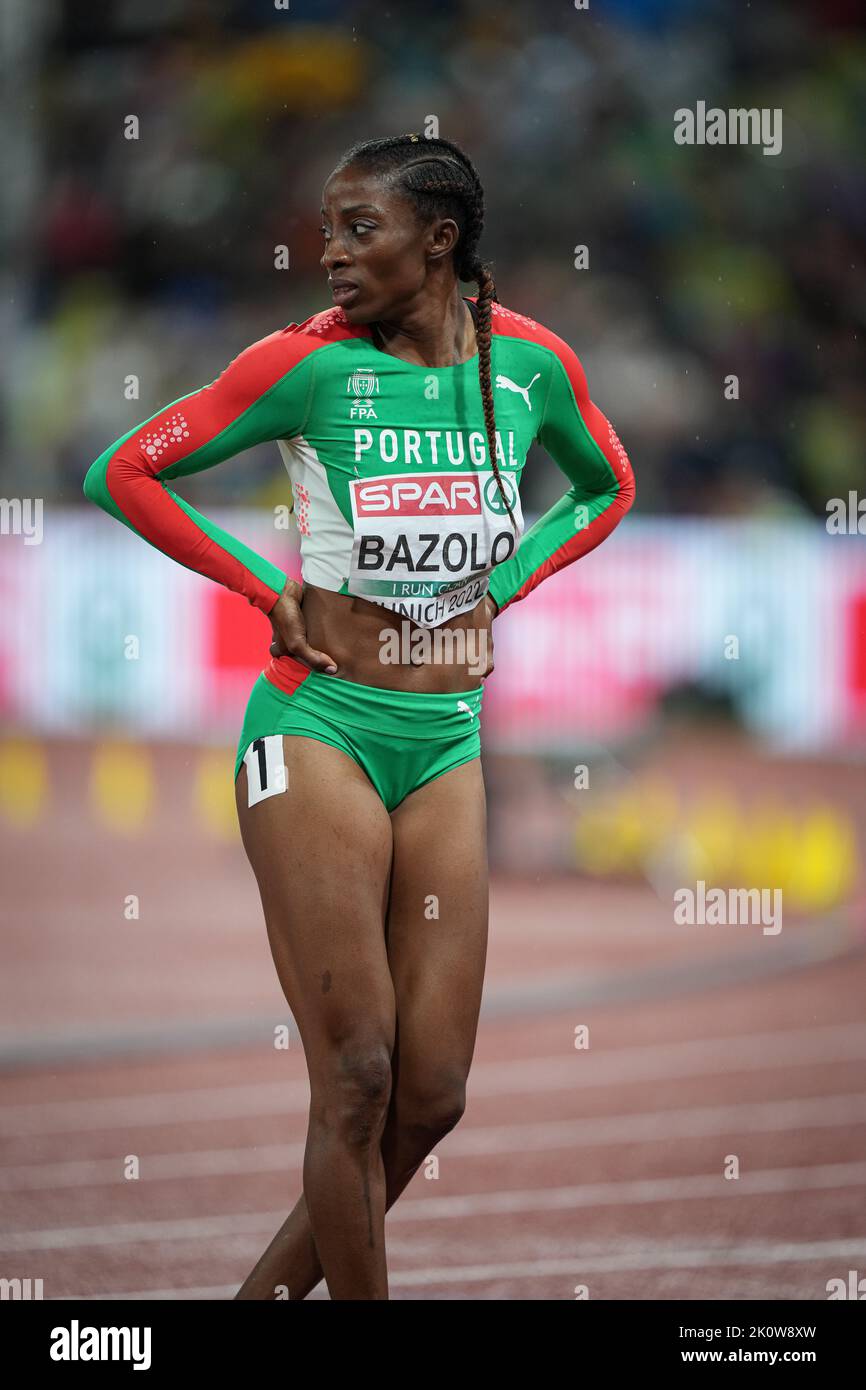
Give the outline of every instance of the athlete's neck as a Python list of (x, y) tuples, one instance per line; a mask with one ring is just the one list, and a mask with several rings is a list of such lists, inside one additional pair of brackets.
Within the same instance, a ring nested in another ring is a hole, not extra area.
[(379, 320), (369, 325), (373, 340), (380, 349), (405, 361), (421, 366), (442, 367), (458, 365), (472, 358), (478, 351), (474, 317), (467, 303), (456, 290), (441, 306), (436, 300), (430, 300), (412, 310), (399, 320)]

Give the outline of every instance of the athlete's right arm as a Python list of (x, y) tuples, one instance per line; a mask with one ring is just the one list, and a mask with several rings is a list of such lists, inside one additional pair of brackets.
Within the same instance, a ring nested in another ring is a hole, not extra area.
[(284, 572), (197, 511), (166, 485), (169, 480), (209, 468), (259, 443), (300, 434), (305, 423), (312, 384), (313, 356), (308, 337), (296, 334), (294, 324), (244, 349), (214, 382), (172, 403), (116, 441), (90, 466), (84, 482), (84, 494), (166, 555), (242, 595), (267, 614), (273, 608), (287, 580)]

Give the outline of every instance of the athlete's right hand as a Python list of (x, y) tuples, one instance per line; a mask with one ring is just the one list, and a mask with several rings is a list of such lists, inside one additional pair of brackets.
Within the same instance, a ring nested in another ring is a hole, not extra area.
[(273, 632), (273, 640), (268, 651), (274, 657), (291, 656), (311, 669), (331, 674), (336, 673), (337, 665), (330, 656), (309, 646), (306, 639), (306, 627), (300, 605), (302, 585), (296, 581), (289, 579), (275, 605), (268, 613)]

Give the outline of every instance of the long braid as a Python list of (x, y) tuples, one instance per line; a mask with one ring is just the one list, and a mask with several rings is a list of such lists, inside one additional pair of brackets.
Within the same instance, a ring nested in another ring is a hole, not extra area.
[(476, 301), (479, 378), (490, 464), (516, 536), (517, 522), (502, 480), (497, 459), (495, 413), (492, 383), (492, 304), (498, 300), (491, 268), (480, 257), (478, 249), (484, 223), (484, 194), (479, 176), (468, 156), (453, 142), (440, 138), (428, 140), (414, 133), (397, 136), (362, 142), (346, 151), (336, 168), (358, 164), (386, 176), (390, 175), (399, 191), (409, 198), (423, 220), (438, 215), (453, 217), (461, 231), (455, 249), (455, 271), (460, 281), (474, 280), (479, 287)]

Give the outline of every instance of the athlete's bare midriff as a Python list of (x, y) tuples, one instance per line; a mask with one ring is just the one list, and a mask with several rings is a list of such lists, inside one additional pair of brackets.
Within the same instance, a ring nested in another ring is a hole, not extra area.
[(427, 693), (448, 693), (476, 688), (492, 662), (493, 642), (491, 630), (493, 602), (484, 597), (472, 610), (435, 629), (425, 629), (373, 602), (304, 584), (301, 605), (309, 645), (328, 654), (338, 665), (336, 677), (375, 687)]

